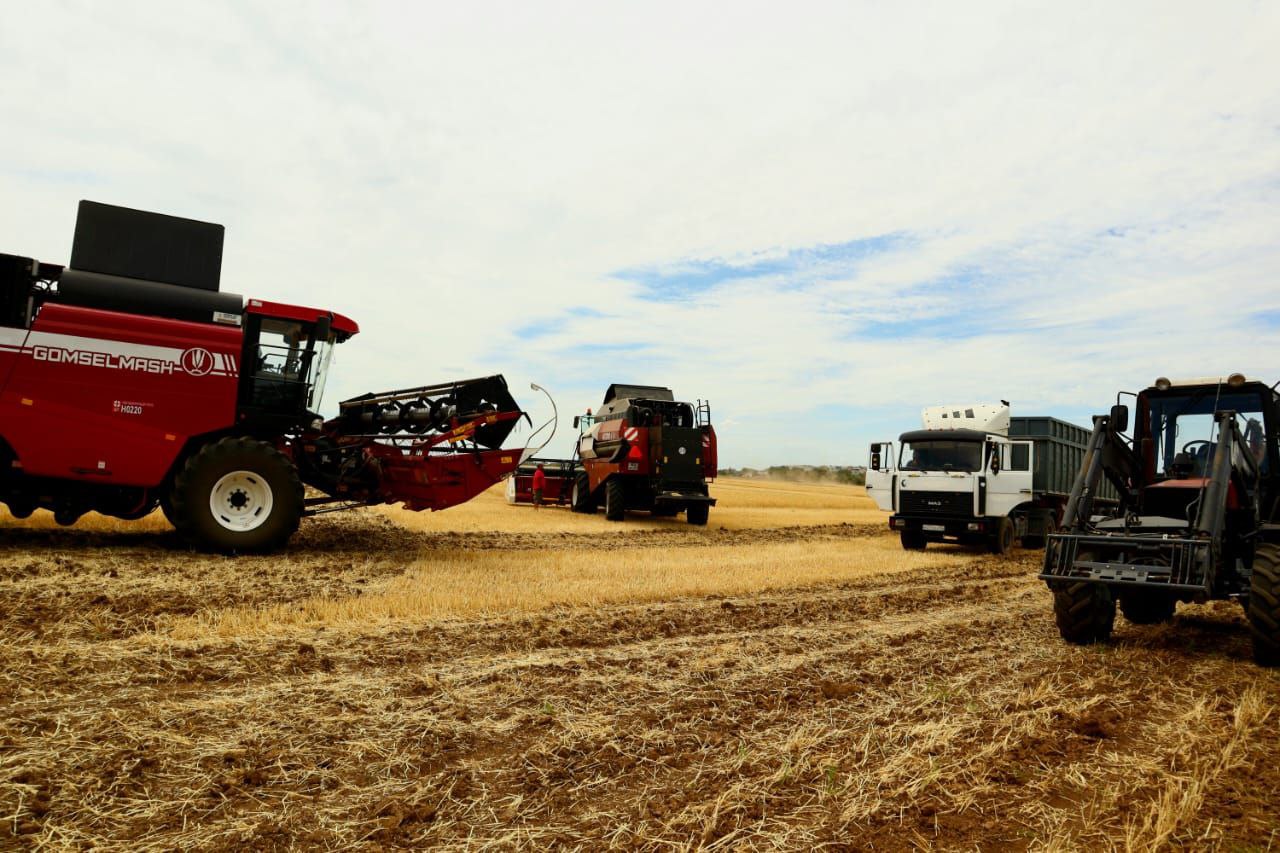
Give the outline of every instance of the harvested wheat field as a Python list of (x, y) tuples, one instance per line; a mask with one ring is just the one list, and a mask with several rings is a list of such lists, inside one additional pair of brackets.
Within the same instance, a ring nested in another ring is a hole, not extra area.
[(621, 525), (557, 510), (506, 506), (498, 490), (436, 516), (371, 510), (307, 520), (286, 556), (231, 559), (189, 553), (157, 518), (130, 525), (91, 519), (71, 530), (5, 519), (0, 574), (0, 847), (152, 849), (461, 847), (1111, 849), (1280, 847), (1280, 675), (1254, 667), (1238, 607), (1182, 605), (1172, 626), (1136, 627), (1119, 620), (1112, 645), (1077, 649), (1058, 641), (1034, 551), (1004, 560), (944, 547), (904, 555), (860, 489), (723, 480), (707, 529), (637, 515)]

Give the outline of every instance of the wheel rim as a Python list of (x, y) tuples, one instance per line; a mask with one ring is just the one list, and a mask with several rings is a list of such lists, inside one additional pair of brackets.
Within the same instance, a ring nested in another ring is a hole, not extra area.
[(572, 486), (571, 495), (571, 503), (576, 507), (579, 503), (579, 484), (575, 481)]
[(240, 470), (228, 473), (218, 480), (211, 491), (209, 502), (212, 516), (222, 528), (235, 532), (247, 532), (258, 528), (269, 518), (273, 505), (273, 495), (271, 487), (264, 478), (253, 472)]

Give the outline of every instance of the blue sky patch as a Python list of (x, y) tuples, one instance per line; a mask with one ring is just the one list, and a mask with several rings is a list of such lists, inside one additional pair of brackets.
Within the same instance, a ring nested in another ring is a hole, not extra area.
[(615, 272), (612, 277), (640, 285), (642, 289), (640, 296), (655, 301), (674, 302), (686, 300), (711, 290), (726, 282), (777, 276), (787, 278), (792, 287), (814, 279), (846, 274), (867, 258), (900, 248), (914, 242), (906, 233), (891, 233), (833, 244), (824, 244), (789, 250), (784, 254), (733, 261), (720, 258), (686, 260), (670, 264), (631, 268)]

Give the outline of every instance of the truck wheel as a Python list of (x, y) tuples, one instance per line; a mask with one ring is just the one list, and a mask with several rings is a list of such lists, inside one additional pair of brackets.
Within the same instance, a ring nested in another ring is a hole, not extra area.
[(1280, 666), (1280, 544), (1266, 542), (1257, 544), (1254, 555), (1247, 615), (1253, 637), (1254, 660), (1261, 666)]
[(692, 525), (703, 526), (707, 524), (709, 517), (709, 505), (704, 503), (689, 504), (686, 509), (686, 514), (687, 522)]
[(595, 512), (596, 507), (591, 495), (588, 474), (580, 471), (576, 476), (572, 484), (570, 505), (573, 512), (590, 514)]
[(1007, 517), (1001, 517), (989, 544), (989, 548), (992, 553), (1002, 555), (1009, 553), (1014, 547), (1014, 526), (1012, 520)]
[(175, 479), (169, 501), (173, 521), (180, 533), (200, 547), (226, 552), (265, 552), (282, 546), (298, 528), (303, 508), (303, 487), (292, 461), (272, 445), (249, 438), (225, 438), (207, 445), (189, 458)]
[(923, 532), (904, 529), (900, 534), (901, 546), (906, 550), (925, 550), (927, 547), (927, 540)]
[(621, 479), (615, 477), (606, 481), (605, 488), (605, 517), (611, 521), (620, 521), (624, 519), (625, 509), (624, 489)]
[(1176, 608), (1176, 599), (1163, 592), (1156, 590), (1128, 589), (1120, 592), (1119, 603), (1120, 609), (1128, 622), (1138, 625), (1150, 625), (1171, 621)]
[(1061, 636), (1067, 642), (1079, 645), (1085, 645), (1108, 640), (1113, 629), (1116, 606), (1110, 590), (1106, 585), (1083, 582), (1067, 582), (1056, 587), (1053, 592), (1055, 620)]

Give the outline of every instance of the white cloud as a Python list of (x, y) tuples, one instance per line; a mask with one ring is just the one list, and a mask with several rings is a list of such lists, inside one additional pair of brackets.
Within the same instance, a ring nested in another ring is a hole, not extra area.
[[(57, 261), (68, 255), (76, 199), (86, 197), (227, 223), (224, 288), (266, 298), (327, 306), (357, 318), (365, 332), (342, 348), (330, 397), (501, 370), (532, 406), (528, 380), (571, 390), (561, 410), (593, 404), (609, 380), (669, 381), (682, 396), (711, 396), (722, 418), (726, 465), (858, 460), (886, 423), (940, 399), (1009, 397), (1023, 410), (1087, 411), (1159, 373), (1278, 372), (1271, 340), (1241, 317), (1254, 309), (1279, 309), (1280, 157), (1280, 10), (1260, 4), (1019, 4), (885, 8), (883, 4), (638, 5), (552, 4), (205, 5), (28, 3), (1, 33), (0, 248)], [(829, 276), (824, 287), (797, 288), (786, 274), (732, 281), (683, 303), (653, 303), (611, 273), (709, 258), (753, 259), (891, 233), (912, 235), (910, 243)], [(927, 342), (859, 336), (867, 318), (900, 321), (921, 313), (989, 323), (977, 338)], [(531, 341), (514, 330), (585, 304), (613, 317), (565, 319), (560, 332)], [(967, 290), (922, 296), (917, 285), (967, 271)], [(573, 357), (578, 344), (629, 344), (631, 352)], [(828, 420), (809, 413), (836, 404), (868, 413)]]

